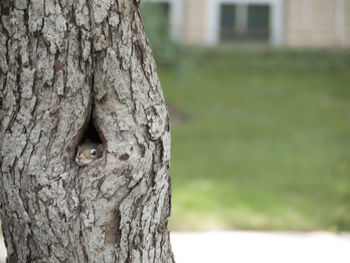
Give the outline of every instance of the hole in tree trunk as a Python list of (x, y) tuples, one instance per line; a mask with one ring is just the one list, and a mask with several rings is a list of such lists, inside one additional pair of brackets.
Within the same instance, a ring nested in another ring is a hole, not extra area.
[(106, 144), (106, 141), (101, 130), (95, 127), (94, 122), (92, 116), (87, 124), (81, 139), (76, 151), (75, 162), (81, 167), (85, 166), (95, 161), (104, 157), (104, 152)]
[(103, 142), (103, 141), (100, 137), (99, 133), (95, 127), (93, 123), (93, 122), (92, 118), (91, 118), (84, 133), (82, 140), (82, 142), (87, 141), (91, 141), (98, 144), (102, 144)]

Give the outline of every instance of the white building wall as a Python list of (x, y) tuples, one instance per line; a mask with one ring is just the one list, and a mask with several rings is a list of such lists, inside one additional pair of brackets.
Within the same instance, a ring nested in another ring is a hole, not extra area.
[(143, 0), (149, 2), (170, 3), (170, 16), (171, 34), (174, 39), (182, 41), (187, 44), (200, 45), (215, 45), (220, 43), (220, 4), (265, 4), (270, 6), (270, 28), (271, 32), (269, 42), (273, 46), (287, 45), (288, 46), (308, 46), (312, 47), (325, 46), (350, 46), (350, 0)]
[(298, 47), (349, 47), (349, 40), (350, 28), (347, 21), (350, 19), (350, 0), (288, 0), (286, 3), (286, 15), (285, 36), (285, 44), (289, 46)]

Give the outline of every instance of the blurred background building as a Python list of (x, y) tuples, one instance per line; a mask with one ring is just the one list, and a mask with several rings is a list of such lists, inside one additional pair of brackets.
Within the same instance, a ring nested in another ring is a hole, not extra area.
[(350, 47), (350, 1), (346, 0), (145, 0), (160, 7), (169, 24), (172, 37), (190, 45), (214, 45), (222, 43), (263, 43), (275, 46), (306, 47)]

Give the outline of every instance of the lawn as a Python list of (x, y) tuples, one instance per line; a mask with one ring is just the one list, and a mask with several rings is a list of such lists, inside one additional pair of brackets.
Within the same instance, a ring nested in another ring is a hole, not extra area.
[(185, 61), (176, 71), (159, 67), (159, 73), (165, 95), (171, 111), (172, 135), (171, 169), (173, 196), (170, 226), (172, 230), (203, 230), (234, 229), (275, 230), (317, 230), (350, 231), (350, 51), (324, 51), (219, 48), (215, 50), (190, 50)]

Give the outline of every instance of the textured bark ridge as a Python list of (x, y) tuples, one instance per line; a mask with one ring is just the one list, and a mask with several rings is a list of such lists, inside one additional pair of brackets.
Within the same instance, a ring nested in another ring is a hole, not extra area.
[[(8, 262), (174, 262), (171, 250), (167, 225), (170, 209), (171, 188), (168, 173), (170, 154), (170, 137), (167, 111), (149, 45), (145, 36), (137, 1), (127, 0), (18, 0), (14, 1), (2, 0), (0, 4), (0, 118), (1, 122), (0, 139), (0, 207), (2, 226), (8, 253)], [(88, 126), (96, 129), (104, 146), (104, 157), (80, 169), (74, 160), (77, 147), (91, 131), (85, 132)]]

